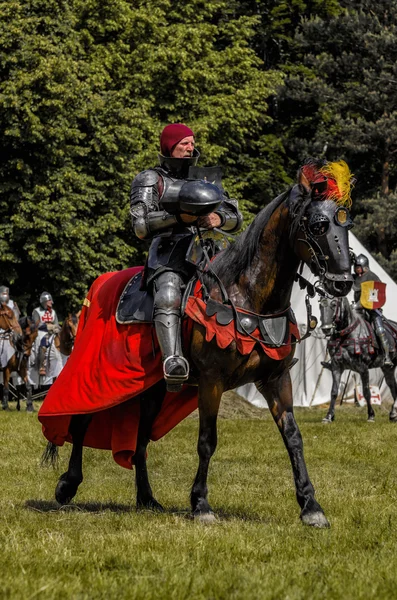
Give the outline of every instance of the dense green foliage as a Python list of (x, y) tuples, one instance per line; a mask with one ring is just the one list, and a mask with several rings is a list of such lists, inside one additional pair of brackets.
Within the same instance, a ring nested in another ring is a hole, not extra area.
[(376, 407), (376, 424), (366, 423), (366, 408), (337, 407), (335, 424), (326, 427), (320, 422), (325, 409), (296, 409), (296, 416), (304, 439), (306, 460), (318, 499), (332, 525), (329, 530), (308, 529), (300, 522), (289, 459), (280, 435), (267, 409), (260, 419), (220, 419), (218, 447), (209, 467), (209, 499), (220, 520), (211, 527), (188, 520), (189, 492), (198, 462), (196, 449), (199, 420), (188, 418), (164, 438), (148, 447), (148, 465), (154, 494), (167, 510), (164, 514), (135, 511), (133, 473), (115, 465), (110, 452), (84, 449), (84, 480), (71, 507), (59, 508), (53, 498), (56, 481), (66, 467), (71, 445), (60, 448), (61, 460), (57, 470), (40, 468), (40, 456), (45, 444), (38, 421), (27, 413), (1, 413), (0, 436), (6, 449), (0, 455), (0, 546), (2, 550), (1, 598), (9, 600), (31, 599), (50, 600), (161, 600), (243, 600), (374, 600), (394, 598), (397, 582), (393, 561), (397, 549), (395, 441), (395, 425), (389, 423), (386, 409)]
[(167, 122), (185, 121), (195, 131), (202, 164), (222, 164), (227, 191), (239, 199), (247, 220), (290, 183), (301, 160), (309, 154), (347, 159), (358, 180), (355, 197), (356, 233), (381, 259), (392, 275), (397, 276), (397, 212), (395, 206), (397, 131), (396, 121), (397, 3), (384, 0), (374, 4), (367, 0), (230, 0), (4, 0), (0, 2), (0, 128), (2, 144), (0, 163), (0, 284), (8, 284), (24, 309), (33, 307), (44, 288), (53, 293), (59, 312), (78, 306), (93, 279), (101, 273), (140, 263), (147, 247), (134, 238), (128, 217), (128, 191), (135, 173), (156, 163), (159, 133)]

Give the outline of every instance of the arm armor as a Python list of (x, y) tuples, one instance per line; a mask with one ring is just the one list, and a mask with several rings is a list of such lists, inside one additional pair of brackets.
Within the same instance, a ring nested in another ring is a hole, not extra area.
[(218, 229), (229, 232), (234, 232), (238, 231), (241, 227), (243, 220), (242, 216), (238, 209), (237, 200), (228, 198), (229, 197), (225, 196), (221, 204), (218, 208), (216, 212), (220, 217), (222, 222)]
[(136, 236), (140, 239), (148, 239), (157, 233), (173, 227), (177, 224), (177, 220), (176, 216), (171, 215), (165, 211), (158, 211), (147, 212), (146, 206), (142, 203), (135, 205), (131, 211), (133, 229)]
[(159, 200), (158, 185), (159, 175), (156, 171), (149, 169), (138, 174), (133, 181), (130, 194), (130, 212), (132, 219), (132, 224), (135, 235), (140, 239), (147, 239), (153, 237), (154, 234), (173, 227), (177, 222), (176, 218), (164, 211), (159, 211)]

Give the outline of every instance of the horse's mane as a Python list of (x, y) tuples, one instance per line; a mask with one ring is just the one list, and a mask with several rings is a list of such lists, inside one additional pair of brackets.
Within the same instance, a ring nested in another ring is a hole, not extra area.
[(260, 211), (253, 221), (242, 234), (238, 236), (235, 242), (217, 256), (211, 266), (226, 287), (238, 281), (242, 273), (244, 273), (250, 265), (257, 253), (262, 231), (269, 221), (273, 213), (281, 204), (286, 198), (289, 192), (287, 191), (276, 198)]

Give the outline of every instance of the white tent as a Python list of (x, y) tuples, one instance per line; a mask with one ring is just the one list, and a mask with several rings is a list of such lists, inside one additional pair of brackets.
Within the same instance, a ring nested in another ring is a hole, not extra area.
[[(318, 326), (309, 338), (297, 345), (295, 356), (299, 361), (291, 370), (294, 404), (296, 406), (309, 406), (329, 402), (332, 383), (331, 371), (321, 367), (321, 361), (326, 358), (326, 347), (327, 341)], [(386, 291), (386, 302), (383, 310), (386, 317), (397, 322), (397, 285), (351, 232), (349, 232), (349, 244), (356, 255), (363, 253), (368, 256), (371, 268), (387, 286)], [(291, 305), (295, 313), (301, 334), (305, 332), (307, 319), (305, 301), (305, 290), (301, 290), (296, 282), (293, 289), (291, 300)], [(257, 390), (254, 384), (249, 384), (235, 389), (238, 393), (256, 406), (265, 407), (266, 403), (262, 396)], [(341, 388), (344, 398), (353, 397), (355, 384), (360, 384), (359, 375), (345, 371), (342, 377)], [(392, 399), (389, 389), (384, 383), (382, 370), (378, 369), (370, 369), (370, 384), (380, 386), (382, 401), (391, 401)], [(318, 295), (311, 301), (313, 313), (320, 321)], [(305, 265), (302, 275), (313, 283), (316, 278)]]

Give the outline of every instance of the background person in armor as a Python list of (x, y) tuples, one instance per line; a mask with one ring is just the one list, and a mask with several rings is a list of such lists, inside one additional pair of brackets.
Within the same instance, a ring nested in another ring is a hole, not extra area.
[(40, 297), (40, 306), (33, 310), (32, 317), (38, 328), (38, 336), (36, 340), (36, 346), (37, 354), (35, 358), (36, 362), (38, 362), (39, 375), (46, 375), (46, 367), (45, 367), (47, 352), (49, 345), (49, 339), (51, 334), (56, 332), (57, 327), (59, 331), (59, 324), (57, 315), (53, 307), (53, 300), (51, 294), (48, 292), (43, 292)]
[(189, 374), (189, 366), (182, 353), (181, 336), (180, 332), (182, 288), (195, 273), (195, 266), (186, 260), (187, 252), (196, 234), (196, 225), (203, 229), (211, 230), (216, 227), (226, 232), (234, 232), (241, 228), (242, 216), (238, 210), (237, 201), (229, 198), (221, 189), (221, 203), (217, 202), (214, 212), (198, 217), (181, 212), (172, 215), (167, 209), (174, 198), (177, 205), (179, 192), (186, 181), (197, 178), (192, 175), (191, 167), (196, 167), (199, 156), (195, 143), (193, 131), (184, 124), (178, 123), (166, 126), (161, 133), (160, 142), (159, 166), (143, 171), (135, 177), (131, 187), (130, 202), (133, 231), (139, 239), (152, 239), (145, 271), (145, 286), (154, 293), (154, 322), (164, 364), (164, 375), (169, 391), (178, 391)]
[(16, 302), (10, 298), (9, 289), (8, 287), (4, 286), (0, 286), (0, 304), (5, 304), (10, 308), (12, 309), (17, 320), (19, 320), (20, 316), (20, 311), (18, 306)]
[(366, 311), (369, 320), (373, 326), (377, 336), (382, 346), (385, 355), (384, 362), (385, 366), (394, 366), (389, 355), (389, 347), (383, 323), (382, 310), (380, 309), (370, 310), (362, 306), (360, 301), (361, 295), (361, 284), (368, 281), (381, 282), (380, 278), (373, 272), (369, 268), (369, 261), (366, 255), (361, 254), (354, 258), (354, 272), (353, 276), (354, 280), (353, 287), (356, 310)]

